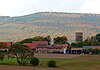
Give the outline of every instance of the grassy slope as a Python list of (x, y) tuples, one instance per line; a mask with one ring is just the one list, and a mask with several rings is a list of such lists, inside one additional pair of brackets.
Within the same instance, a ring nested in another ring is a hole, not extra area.
[(37, 13), (25, 16), (15, 17), (1, 17), (0, 20), (0, 41), (18, 41), (22, 40), (26, 38), (31, 38), (35, 36), (44, 35), (42, 36), (49, 35), (53, 38), (57, 36), (67, 35), (65, 36), (67, 36), (69, 41), (74, 41), (75, 38), (74, 37), (75, 32), (80, 32), (80, 31), (84, 33), (84, 39), (86, 39), (88, 37), (93, 36), (98, 33), (100, 33), (100, 15), (86, 14), (79, 14), (71, 13), (73, 14), (69, 13), (60, 13), (43, 12), (45, 13), (41, 12), (43, 13)]

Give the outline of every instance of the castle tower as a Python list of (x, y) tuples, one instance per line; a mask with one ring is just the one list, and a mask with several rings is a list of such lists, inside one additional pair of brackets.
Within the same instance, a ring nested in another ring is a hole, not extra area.
[(81, 32), (76, 32), (75, 34), (76, 42), (80, 42), (83, 41), (83, 33)]

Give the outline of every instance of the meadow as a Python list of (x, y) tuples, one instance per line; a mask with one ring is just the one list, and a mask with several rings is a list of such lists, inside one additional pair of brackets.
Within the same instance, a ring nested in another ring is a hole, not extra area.
[[(48, 58), (47, 56), (45, 57), (46, 56), (42, 57), (38, 56), (40, 61), (40, 62), (39, 66), (34, 67), (30, 65), (28, 66), (18, 66), (18, 65), (15, 58), (11, 58), (7, 59), (7, 58), (2, 61), (0, 61), (0, 68), (4, 68), (1, 70), (7, 70), (7, 68), (8, 66), (8, 70), (9, 68), (13, 68), (9, 70), (12, 70), (13, 70), (14, 67), (16, 68), (14, 70), (20, 70), (22, 67), (23, 69), (22, 70), (27, 70), (27, 69), (31, 70), (35, 69), (33, 70), (100, 70), (100, 55), (64, 55), (67, 57), (61, 58), (56, 58), (56, 55), (55, 58)], [(48, 68), (47, 66), (47, 62), (50, 60), (55, 60), (57, 64), (57, 68)], [(68, 57), (73, 56), (75, 57), (70, 58)], [(59, 57), (61, 56), (63, 55), (59, 55)]]

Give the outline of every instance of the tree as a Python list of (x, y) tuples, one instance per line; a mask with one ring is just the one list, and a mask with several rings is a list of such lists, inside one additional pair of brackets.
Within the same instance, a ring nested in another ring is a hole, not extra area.
[(44, 36), (44, 41), (48, 41), (48, 45), (51, 45), (51, 37), (50, 36), (46, 36), (45, 38)]
[(9, 53), (15, 56), (15, 58), (16, 58), (19, 65), (25, 65), (29, 63), (34, 54), (32, 50), (28, 47), (19, 43), (15, 43), (12, 45), (13, 46), (9, 48)]
[(66, 36), (63, 36), (59, 37), (59, 36), (53, 39), (54, 44), (66, 44), (66, 43), (68, 40)]
[(80, 47), (81, 48), (85, 45), (84, 42), (79, 42), (78, 44), (77, 42), (77, 47)]
[(32, 43), (32, 41), (47, 41), (49, 46), (51, 43), (51, 37), (49, 36), (44, 36), (46, 37), (40, 36), (36, 36), (32, 38), (25, 39), (20, 42), (21, 44), (26, 43)]
[(84, 40), (84, 45), (87, 46), (91, 46), (92, 44), (93, 39), (92, 41), (90, 37), (88, 37), (88, 38)]
[(71, 46), (75, 48), (76, 46), (77, 48), (77, 43), (71, 43)]
[(47, 41), (48, 43), (49, 46), (51, 43), (51, 37), (49, 36), (44, 37), (42, 36), (35, 36), (33, 39), (33, 41)]
[(97, 34), (96, 37), (96, 41), (100, 43), (100, 34)]
[(6, 54), (7, 56), (8, 52), (7, 49), (10, 47), (8, 45), (2, 42), (0, 42), (0, 60), (3, 61)]
[(71, 43), (71, 46), (75, 48), (81, 48), (85, 45), (84, 42), (79, 42), (77, 43)]
[(33, 39), (31, 38), (27, 38), (29, 39), (25, 39), (20, 42), (21, 43), (32, 43)]
[(4, 51), (0, 50), (0, 60), (3, 61), (5, 56), (7, 52), (8, 51)]
[(34, 38), (33, 36), (33, 41), (43, 41), (44, 39), (44, 37), (42, 36), (35, 36)]
[(100, 49), (99, 49), (95, 48), (97, 49), (93, 49), (93, 54), (100, 54)]

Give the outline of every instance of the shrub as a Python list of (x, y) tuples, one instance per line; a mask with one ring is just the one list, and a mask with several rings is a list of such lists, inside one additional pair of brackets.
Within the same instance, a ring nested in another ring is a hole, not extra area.
[(35, 57), (31, 59), (30, 64), (33, 64), (31, 65), (35, 66), (39, 65), (39, 59)]
[(3, 61), (5, 57), (7, 51), (4, 51), (0, 50), (0, 60)]
[(48, 63), (48, 67), (56, 67), (56, 61), (52, 60), (51, 59)]
[(5, 56), (2, 52), (2, 55), (0, 52), (0, 60), (3, 61), (4, 60), (4, 56)]
[(100, 50), (98, 49), (93, 49), (93, 54), (100, 54)]
[(85, 54), (89, 54), (89, 50), (87, 49), (83, 49), (83, 53)]

